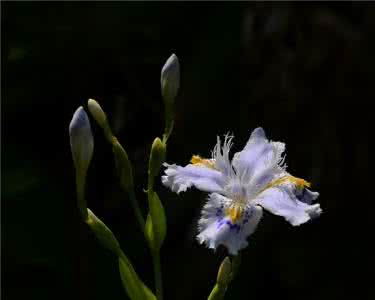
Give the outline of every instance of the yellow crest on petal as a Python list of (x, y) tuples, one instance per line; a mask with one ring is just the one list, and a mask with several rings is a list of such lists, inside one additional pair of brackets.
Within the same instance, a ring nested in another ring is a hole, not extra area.
[(209, 168), (215, 169), (215, 161), (211, 159), (205, 159), (201, 157), (198, 155), (193, 155), (190, 161), (193, 165), (202, 165)]
[(271, 182), (262, 190), (258, 194), (266, 190), (267, 189), (278, 186), (285, 183), (293, 183), (296, 187), (298, 189), (302, 189), (305, 187), (311, 187), (311, 183), (307, 182), (306, 180), (289, 175), (288, 175), (277, 179)]
[(233, 206), (228, 207), (226, 211), (226, 215), (230, 218), (233, 224), (234, 224), (242, 217), (243, 213), (243, 209), (241, 206), (235, 205), (231, 205)]

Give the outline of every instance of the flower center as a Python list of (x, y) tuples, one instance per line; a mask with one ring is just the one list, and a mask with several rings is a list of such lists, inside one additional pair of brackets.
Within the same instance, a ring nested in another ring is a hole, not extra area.
[(239, 203), (235, 203), (231, 205), (226, 209), (226, 216), (228, 216), (233, 224), (237, 223), (238, 220), (241, 219), (242, 216), (244, 211), (244, 206)]

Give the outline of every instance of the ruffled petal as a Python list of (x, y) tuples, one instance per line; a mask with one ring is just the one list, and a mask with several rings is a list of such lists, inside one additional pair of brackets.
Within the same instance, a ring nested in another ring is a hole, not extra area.
[(283, 158), (282, 155), (285, 149), (285, 144), (280, 142), (271, 142), (266, 138), (264, 130), (259, 127), (253, 131), (245, 147), (241, 152), (235, 153), (232, 164), (240, 176), (247, 176), (249, 179), (255, 177), (261, 177), (264, 179), (263, 173), (267, 171), (267, 177), (269, 177), (269, 173), (281, 171), (279, 170), (283, 162)]
[(224, 179), (222, 173), (214, 169), (200, 165), (194, 165), (190, 164), (184, 167), (179, 166), (175, 164), (171, 165), (164, 163), (163, 165), (166, 167), (164, 176), (162, 176), (162, 182), (165, 186), (169, 188), (174, 192), (178, 193), (186, 191), (189, 188), (193, 186), (202, 191), (209, 192), (217, 192), (219, 193), (223, 191)]
[[(319, 204), (310, 205), (306, 203), (299, 200), (298, 199), (295, 192), (293, 192), (291, 188), (287, 186), (280, 186), (278, 187), (270, 188), (261, 193), (256, 199), (255, 202), (260, 205), (265, 209), (274, 214), (283, 217), (294, 226), (300, 225), (306, 222), (311, 219), (316, 217), (320, 215), (322, 211)], [(317, 195), (312, 192), (306, 195), (306, 200), (310, 200)]]
[(302, 188), (304, 189), (297, 189), (295, 192), (297, 199), (307, 204), (310, 204), (319, 197), (319, 193), (318, 192), (314, 192), (306, 188)]
[(216, 249), (220, 244), (226, 247), (231, 255), (236, 255), (238, 251), (244, 248), (248, 245), (246, 238), (254, 232), (262, 216), (262, 210), (261, 206), (251, 205), (244, 207), (240, 217), (234, 222), (227, 213), (229, 207), (234, 204), (232, 200), (216, 193), (214, 193), (209, 195), (208, 201), (203, 209), (201, 218), (199, 222), (199, 233), (197, 238), (200, 243), (205, 243), (210, 249)]

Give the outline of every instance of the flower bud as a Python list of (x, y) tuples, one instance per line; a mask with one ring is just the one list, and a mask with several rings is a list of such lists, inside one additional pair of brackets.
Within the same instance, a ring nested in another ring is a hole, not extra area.
[(119, 256), (122, 255), (119, 243), (118, 242), (111, 230), (89, 209), (87, 209), (88, 213), (88, 218), (86, 222), (94, 233), (98, 240), (102, 245), (104, 247), (110, 250), (114, 253), (115, 253)]
[(149, 212), (147, 218), (145, 228), (145, 234), (150, 246), (153, 251), (159, 251), (165, 239), (166, 235), (167, 228), (165, 212), (164, 208), (156, 192), (150, 191), (148, 192)]
[(160, 138), (156, 137), (152, 145), (151, 150), (149, 164), (149, 175), (151, 180), (158, 175), (159, 172), (162, 164), (164, 163), (166, 155), (166, 147), (165, 143), (162, 142)]
[(208, 298), (208, 300), (223, 300), (225, 295), (226, 289), (226, 287), (223, 287), (216, 283), (210, 294)]
[(75, 166), (76, 172), (76, 183), (78, 207), (80, 211), (82, 217), (85, 221), (88, 217), (87, 212), (86, 203), (84, 194), (87, 170), (89, 166), (90, 162), (92, 158), (94, 146), (93, 138), (89, 121), (88, 117), (86, 113), (82, 107), (79, 107), (74, 114), (69, 127), (70, 142), (73, 160)]
[(219, 286), (226, 287), (228, 286), (231, 280), (231, 276), (232, 268), (231, 262), (229, 257), (226, 257), (222, 262), (219, 269), (217, 277), (217, 283)]
[(121, 145), (116, 138), (113, 138), (112, 143), (112, 148), (114, 155), (116, 167), (119, 178), (120, 183), (122, 187), (126, 190), (130, 190), (133, 185), (132, 167), (127, 154), (123, 147)]
[(76, 170), (82, 171), (82, 173), (86, 173), (91, 160), (93, 154), (93, 150), (94, 146), (90, 123), (87, 115), (83, 108), (79, 107), (74, 114), (69, 126), (70, 142), (73, 159), (75, 166)]
[(173, 103), (176, 96), (178, 92), (180, 81), (180, 70), (178, 58), (174, 53), (168, 59), (164, 65), (161, 72), (161, 89), (163, 98), (166, 105)]
[(90, 112), (96, 121), (99, 125), (104, 131), (107, 140), (110, 140), (112, 137), (112, 132), (109, 125), (107, 117), (105, 113), (101, 107), (98, 102), (93, 99), (89, 99), (88, 102), (88, 108)]

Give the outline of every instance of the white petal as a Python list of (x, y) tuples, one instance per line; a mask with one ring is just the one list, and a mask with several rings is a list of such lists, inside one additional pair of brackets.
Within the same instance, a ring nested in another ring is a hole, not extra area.
[(197, 238), (200, 243), (205, 243), (210, 248), (215, 249), (220, 245), (225, 246), (230, 254), (235, 255), (242, 249), (248, 245), (246, 238), (254, 232), (262, 216), (262, 208), (254, 205), (247, 206), (240, 217), (234, 224), (226, 214), (226, 211), (233, 202), (232, 200), (216, 193), (214, 193), (209, 195), (209, 200), (203, 209), (201, 218), (199, 222), (199, 232)]
[(274, 214), (283, 217), (294, 226), (300, 225), (306, 222), (311, 219), (320, 215), (322, 211), (319, 204), (310, 205), (300, 201), (297, 198), (289, 187), (278, 186), (280, 187), (276, 187), (268, 189), (259, 195), (256, 200), (256, 203), (260, 205), (265, 209)]
[(232, 162), (234, 167), (239, 174), (243, 176), (252, 177), (256, 176), (258, 177), (262, 177), (262, 173), (266, 171), (279, 171), (279, 167), (283, 161), (282, 155), (285, 149), (285, 144), (280, 142), (272, 142), (268, 141), (262, 128), (258, 127), (253, 131), (246, 145), (242, 151), (235, 154)]
[(302, 189), (300, 189), (295, 192), (297, 199), (307, 204), (310, 204), (319, 197), (319, 193), (318, 192), (314, 192), (306, 188)]
[(186, 191), (188, 187), (189, 188), (193, 186), (200, 190), (208, 192), (222, 192), (224, 183), (224, 178), (222, 174), (218, 171), (214, 169), (199, 165), (194, 165), (190, 164), (184, 167), (179, 166), (175, 164), (171, 165), (164, 163), (163, 165), (166, 167), (164, 176), (162, 176), (162, 183), (173, 191), (178, 193)]

